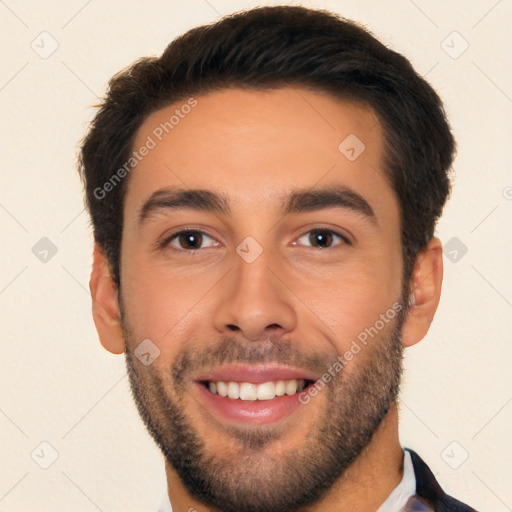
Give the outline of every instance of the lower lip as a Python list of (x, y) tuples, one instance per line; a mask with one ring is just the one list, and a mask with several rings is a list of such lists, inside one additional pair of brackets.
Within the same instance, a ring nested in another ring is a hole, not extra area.
[(263, 400), (247, 401), (225, 397), (212, 393), (203, 383), (194, 382), (198, 389), (200, 403), (204, 404), (206, 408), (216, 414), (214, 415), (230, 422), (235, 422), (244, 424), (259, 425), (270, 424), (279, 422), (302, 406), (298, 397), (304, 390), (293, 395), (285, 395), (269, 400)]

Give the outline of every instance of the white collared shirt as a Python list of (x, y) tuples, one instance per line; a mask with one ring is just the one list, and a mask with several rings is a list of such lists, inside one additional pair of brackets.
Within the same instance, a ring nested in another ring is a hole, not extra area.
[[(402, 480), (400, 482), (390, 494), (383, 504), (379, 508), (376, 512), (400, 512), (405, 506), (409, 498), (415, 494), (416, 490), (416, 482), (414, 470), (410, 454), (405, 448), (404, 451), (404, 468)], [(157, 512), (172, 512), (171, 504), (169, 498), (167, 490), (166, 490), (159, 508)]]
[(403, 475), (402, 479), (400, 482), (390, 494), (383, 504), (379, 508), (376, 512), (400, 512), (405, 506), (410, 497), (416, 494), (416, 480), (411, 457), (409, 451), (404, 448)]

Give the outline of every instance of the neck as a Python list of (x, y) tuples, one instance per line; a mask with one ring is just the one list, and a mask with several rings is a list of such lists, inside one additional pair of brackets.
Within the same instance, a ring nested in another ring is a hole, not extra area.
[[(376, 431), (371, 441), (342, 476), (330, 489), (323, 499), (315, 505), (307, 508), (308, 512), (318, 512), (328, 510), (350, 510), (354, 512), (376, 511), (402, 479), (403, 473), (403, 454), (398, 435), (398, 411), (395, 403)], [(192, 512), (197, 511), (214, 512), (190, 496), (173, 467), (166, 461), (166, 471), (169, 495), (173, 512)]]
[(348, 510), (359, 512), (377, 511), (393, 490), (400, 482), (403, 476), (403, 454), (398, 435), (398, 411), (395, 403), (391, 408), (375, 433), (371, 441), (347, 470), (333, 486), (321, 502), (308, 509), (309, 512), (318, 512), (326, 510)]

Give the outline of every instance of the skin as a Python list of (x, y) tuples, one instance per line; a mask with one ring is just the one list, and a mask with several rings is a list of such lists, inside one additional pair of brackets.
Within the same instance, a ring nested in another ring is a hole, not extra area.
[[(132, 352), (141, 341), (148, 338), (160, 348), (160, 355), (145, 372), (138, 365), (138, 376), (149, 391), (150, 375), (160, 378), (169, 399), (178, 396), (167, 375), (178, 359), (189, 350), (199, 353), (216, 347), (227, 337), (246, 350), (258, 349), (271, 341), (290, 344), (298, 354), (332, 360), (350, 348), (351, 342), (402, 297), (402, 256), (398, 199), (382, 171), (383, 131), (371, 109), (311, 90), (284, 88), (267, 91), (224, 90), (197, 97), (197, 106), (131, 172), (125, 198), (121, 261), (121, 291), (113, 283), (103, 250), (96, 245), (90, 284), (93, 301), (93, 315), (102, 345), (112, 353)], [(376, 510), (402, 478), (402, 453), (398, 436), (398, 411), (394, 403), (355, 460), (308, 510)], [(401, 328), (400, 339), (404, 348), (423, 340), (432, 321), (440, 299), (443, 270), (441, 241), (435, 236), (418, 256), (410, 285), (415, 299)], [(279, 436), (256, 452), (250, 452), (256, 461), (285, 459), (287, 453), (304, 450), (307, 434), (315, 431), (315, 418), (326, 418), (340, 379), (332, 383), (330, 392), (322, 392), (279, 425)], [(283, 198), (296, 188), (343, 185), (363, 196), (375, 212), (377, 224), (348, 209), (331, 207), (312, 212), (282, 215)], [(225, 193), (232, 207), (230, 215), (186, 209), (157, 212), (140, 225), (139, 210), (155, 191), (169, 187), (198, 188)], [(228, 459), (238, 471), (246, 446), (198, 408), (194, 390), (180, 395), (182, 411), (212, 457)], [(168, 459), (166, 470), (173, 512), (210, 510), (189, 491)], [(392, 322), (344, 369), (344, 380), (355, 379), (379, 348), (389, 343)], [(157, 244), (187, 226), (206, 232), (204, 247), (191, 254), (175, 243), (159, 249)], [(168, 119), (180, 103), (152, 113), (139, 130), (133, 147), (142, 146), (155, 127)], [(305, 235), (313, 228), (329, 229), (347, 236), (351, 244), (335, 239), (332, 246), (317, 249)], [(349, 161), (337, 148), (348, 134), (355, 134), (367, 147), (355, 161)], [(237, 246), (249, 235), (264, 249), (260, 256), (250, 265), (236, 253)]]

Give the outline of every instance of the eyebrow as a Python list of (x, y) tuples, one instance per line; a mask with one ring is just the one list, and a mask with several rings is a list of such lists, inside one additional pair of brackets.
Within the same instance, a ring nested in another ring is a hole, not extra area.
[(371, 206), (365, 198), (350, 188), (343, 186), (327, 186), (327, 187), (315, 189), (302, 189), (294, 191), (289, 197), (284, 211), (286, 214), (295, 213), (309, 212), (331, 207), (341, 208), (350, 210), (371, 221), (373, 224), (378, 225), (376, 214)]
[[(284, 197), (284, 214), (310, 212), (332, 207), (341, 208), (353, 211), (378, 226), (376, 214), (366, 199), (348, 187), (342, 186), (328, 186), (321, 188), (307, 188), (295, 190), (289, 195)], [(227, 196), (221, 193), (203, 189), (196, 189), (166, 188), (155, 192), (143, 205), (139, 214), (139, 225), (153, 215), (171, 210), (186, 208), (229, 216), (231, 212)]]
[(229, 215), (230, 211), (228, 200), (223, 194), (201, 189), (180, 189), (163, 189), (156, 192), (145, 202), (140, 211), (139, 218), (139, 224), (141, 224), (150, 216), (163, 211), (177, 209), (186, 208), (216, 213), (225, 215)]

